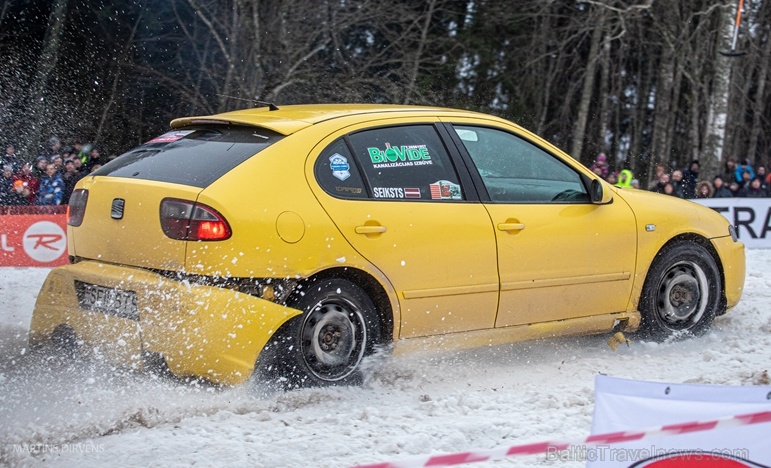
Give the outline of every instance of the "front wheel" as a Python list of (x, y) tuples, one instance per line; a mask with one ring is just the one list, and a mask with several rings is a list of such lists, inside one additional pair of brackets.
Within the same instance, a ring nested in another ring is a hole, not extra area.
[(333, 278), (314, 282), (296, 293), (290, 302), (289, 306), (303, 311), (302, 315), (293, 318), (280, 330), (263, 351), (260, 358), (271, 371), (270, 378), (284, 379), (288, 387), (296, 387), (357, 384), (361, 382), (361, 364), (364, 357), (372, 353), (380, 335), (380, 322), (373, 302), (362, 288), (345, 279)]
[(646, 279), (640, 300), (641, 323), (639, 332), (642, 336), (656, 340), (663, 340), (672, 336), (692, 334), (698, 336), (706, 332), (717, 314), (721, 305), (722, 280), (716, 262), (710, 253), (700, 244), (692, 242), (681, 242), (664, 248), (655, 258)]

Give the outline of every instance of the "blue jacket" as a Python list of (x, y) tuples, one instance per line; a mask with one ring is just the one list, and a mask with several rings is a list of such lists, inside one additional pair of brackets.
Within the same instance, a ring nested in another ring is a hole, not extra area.
[(60, 174), (57, 173), (50, 177), (45, 177), (41, 179), (39, 188), (37, 194), (37, 205), (61, 205), (63, 198), (65, 184)]

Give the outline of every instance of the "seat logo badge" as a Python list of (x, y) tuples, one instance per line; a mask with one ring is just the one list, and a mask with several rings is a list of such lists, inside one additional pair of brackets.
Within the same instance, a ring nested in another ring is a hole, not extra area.
[(124, 212), (125, 200), (123, 199), (117, 198), (113, 200), (111, 207), (111, 219), (122, 219)]

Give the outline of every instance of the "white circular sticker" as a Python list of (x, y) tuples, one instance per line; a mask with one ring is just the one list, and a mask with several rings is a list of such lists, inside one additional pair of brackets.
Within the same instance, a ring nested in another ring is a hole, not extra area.
[(67, 243), (66, 234), (62, 228), (56, 223), (48, 221), (40, 221), (31, 225), (25, 232), (23, 238), (23, 247), (26, 254), (35, 261), (45, 263), (53, 261), (59, 258), (67, 249)]

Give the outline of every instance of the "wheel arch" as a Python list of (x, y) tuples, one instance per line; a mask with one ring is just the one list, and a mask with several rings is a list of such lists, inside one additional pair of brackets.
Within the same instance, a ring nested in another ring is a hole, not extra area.
[(385, 344), (393, 341), (394, 331), (394, 311), (388, 294), (382, 285), (370, 274), (360, 269), (348, 267), (337, 267), (318, 272), (300, 281), (295, 288), (292, 294), (295, 294), (302, 290), (305, 286), (321, 280), (336, 278), (345, 279), (355, 284), (363, 289), (375, 305), (376, 311), (380, 319), (380, 336), (378, 336), (375, 344)]

